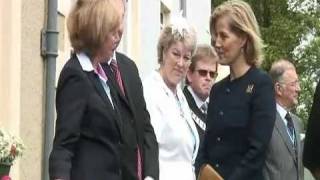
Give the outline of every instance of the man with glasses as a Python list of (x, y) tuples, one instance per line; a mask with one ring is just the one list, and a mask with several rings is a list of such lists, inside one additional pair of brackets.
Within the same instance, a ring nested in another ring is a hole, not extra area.
[(273, 63), (269, 73), (273, 81), (275, 93), (276, 105), (277, 110), (275, 124), (270, 143), (267, 152), (267, 156), (263, 172), (264, 176), (266, 180), (282, 180), (286, 179), (295, 180), (303, 180), (302, 148), (301, 141), (300, 142), (301, 123), (300, 119), (291, 112), (298, 105), (298, 96), (301, 89), (300, 88), (298, 77), (296, 70), (293, 64), (287, 60), (282, 59)]
[(209, 94), (212, 87), (218, 74), (217, 71), (218, 66), (217, 61), (217, 56), (214, 50), (210, 46), (206, 45), (199, 45), (194, 56), (192, 57), (188, 72), (187, 73), (186, 85), (183, 91), (186, 98), (189, 106), (191, 110), (192, 118), (195, 122), (198, 132), (200, 139), (200, 143), (202, 142), (204, 133), (206, 126), (206, 117), (209, 98)]

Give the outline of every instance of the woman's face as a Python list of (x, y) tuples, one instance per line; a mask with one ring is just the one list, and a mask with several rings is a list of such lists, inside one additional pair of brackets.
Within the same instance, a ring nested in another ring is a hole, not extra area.
[[(123, 23), (121, 22), (115, 29), (108, 33), (106, 38), (101, 49), (102, 54), (103, 52), (102, 57), (108, 57), (107, 58), (107, 59), (111, 58), (116, 50), (120, 42), (122, 36), (123, 30)], [(105, 61), (106, 58), (104, 58)]]
[(186, 74), (186, 73), (191, 62), (191, 60), (192, 50), (186, 46), (183, 42), (178, 41), (178, 42), (173, 43), (169, 48), (163, 51), (163, 57), (162, 62), (160, 68), (160, 73), (165, 82), (170, 89), (175, 90), (177, 85), (185, 78)]
[(212, 38), (212, 44), (215, 48), (219, 57), (219, 63), (223, 65), (230, 65), (234, 63), (239, 57), (242, 53), (243, 53), (241, 49), (242, 49), (246, 41), (246, 38), (240, 36), (231, 30), (230, 25), (230, 21), (229, 17), (226, 15), (217, 19), (217, 20), (214, 27), (214, 34)]
[(116, 4), (118, 7), (119, 12), (121, 16), (118, 24), (115, 28), (108, 33), (104, 42), (102, 46), (98, 51), (98, 56), (103, 58), (101, 60), (101, 61), (105, 61), (106, 59), (110, 59), (113, 55), (120, 42), (123, 33), (124, 27), (124, 6), (122, 0), (117, 0), (117, 2)]

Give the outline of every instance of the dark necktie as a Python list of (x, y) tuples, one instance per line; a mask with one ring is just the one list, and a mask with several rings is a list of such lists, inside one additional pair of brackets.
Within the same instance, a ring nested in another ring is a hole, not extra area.
[(295, 145), (294, 130), (293, 121), (288, 111), (285, 117), (285, 118), (287, 121), (287, 127), (289, 134), (291, 138), (292, 141), (293, 139), (293, 144)]
[(206, 114), (207, 114), (208, 104), (207, 102), (206, 102), (202, 104), (200, 108), (203, 113)]
[(125, 95), (125, 93), (123, 83), (119, 69), (117, 63), (114, 59), (112, 59), (110, 65), (110, 66), (112, 70), (116, 81), (119, 87), (122, 92), (123, 95)]

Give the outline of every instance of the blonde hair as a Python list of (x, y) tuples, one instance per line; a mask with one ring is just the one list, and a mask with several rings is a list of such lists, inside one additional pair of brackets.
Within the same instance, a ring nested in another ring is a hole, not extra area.
[(195, 29), (189, 24), (187, 23), (185, 19), (181, 17), (178, 17), (173, 19), (173, 21), (169, 24), (165, 26), (161, 32), (158, 42), (157, 48), (158, 58), (158, 62), (160, 65), (163, 61), (163, 52), (167, 50), (173, 44), (177, 42), (181, 42), (188, 47), (191, 51), (191, 55), (193, 55), (196, 48), (196, 44), (197, 42)]
[(249, 65), (258, 66), (262, 63), (263, 57), (263, 52), (262, 50), (264, 45), (262, 40), (258, 24), (255, 16), (249, 4), (243, 1), (239, 0), (230, 0), (232, 1), (227, 1), (217, 7), (213, 12), (210, 19), (210, 34), (214, 37), (215, 26), (218, 19), (223, 16), (228, 16), (231, 20), (230, 27), (232, 31), (238, 35), (247, 35), (248, 39), (244, 47), (244, 53), (246, 60)]
[(107, 37), (107, 35), (119, 25), (121, 16), (122, 16), (121, 11), (117, 8), (115, 0), (77, 0), (74, 7), (71, 11), (67, 20), (67, 26), (69, 34), (70, 40), (72, 46), (76, 52), (83, 51), (87, 52), (91, 55), (94, 55), (98, 49), (102, 46)]

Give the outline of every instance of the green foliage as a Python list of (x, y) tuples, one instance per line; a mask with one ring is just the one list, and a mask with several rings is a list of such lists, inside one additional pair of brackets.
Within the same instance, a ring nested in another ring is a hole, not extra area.
[[(300, 102), (296, 110), (297, 114), (303, 121), (306, 125), (311, 106), (316, 82), (319, 80), (320, 70), (320, 6), (319, 1), (315, 2), (314, 0), (311, 6), (309, 0), (246, 0), (252, 7), (257, 19), (265, 45), (265, 57), (262, 68), (268, 71), (272, 63), (276, 60), (283, 58), (291, 60), (296, 66), (300, 79), (301, 93), (299, 98)], [(213, 8), (225, 1), (226, 0), (212, 0), (212, 8)]]

